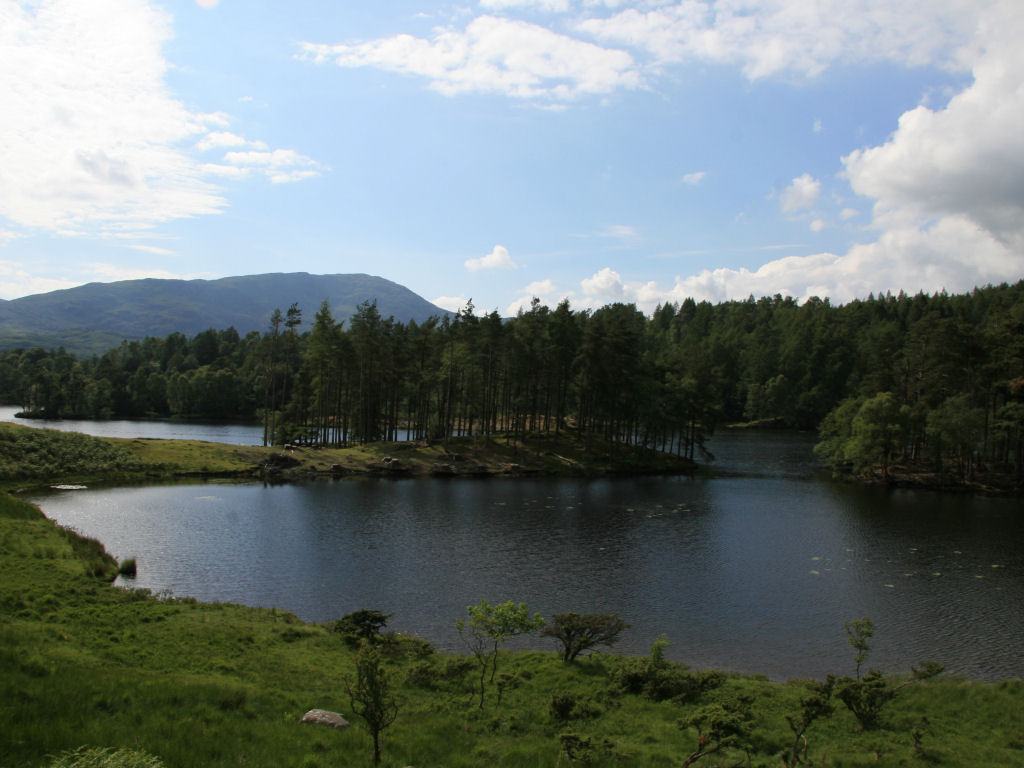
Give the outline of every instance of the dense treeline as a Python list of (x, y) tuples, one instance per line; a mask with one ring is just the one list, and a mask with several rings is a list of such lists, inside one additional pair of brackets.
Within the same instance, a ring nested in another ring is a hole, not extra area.
[(692, 301), (659, 307), (649, 318), (627, 303), (577, 311), (565, 301), (553, 309), (536, 302), (512, 319), (475, 315), (471, 303), (457, 315), (406, 324), (382, 317), (373, 303), (363, 304), (347, 324), (334, 319), (325, 301), (304, 332), (301, 307), (273, 312), (266, 332), (241, 336), (232, 329), (127, 342), (101, 356), (78, 360), (62, 351), (9, 349), (0, 356), (0, 396), (35, 415), (93, 417), (175, 416), (262, 419), (269, 443), (300, 439), (323, 446), (363, 441), (503, 435), (523, 439), (568, 428), (631, 446), (647, 446), (692, 457), (717, 423), (767, 420), (794, 428), (823, 428), (823, 458), (859, 470), (905, 458), (953, 461), (965, 476), (985, 461), (1011, 465), (1020, 473), (1024, 435), (1024, 282), (958, 294), (878, 296), (840, 306), (814, 298), (802, 303), (779, 296), (716, 304)]

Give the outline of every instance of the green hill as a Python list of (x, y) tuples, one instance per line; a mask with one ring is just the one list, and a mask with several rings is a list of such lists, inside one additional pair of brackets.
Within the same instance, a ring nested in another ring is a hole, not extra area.
[(284, 311), (295, 302), (303, 311), (305, 321), (310, 322), (324, 298), (328, 300), (335, 318), (349, 318), (361, 302), (376, 300), (381, 315), (405, 322), (412, 320), (419, 322), (446, 312), (396, 282), (365, 274), (312, 275), (307, 273), (280, 273), (222, 278), (215, 280), (179, 280), (149, 279), (91, 284), (0, 302), (0, 349), (23, 346), (62, 347), (75, 354), (100, 353), (128, 339), (139, 339), (149, 336), (163, 337), (178, 331), (190, 336), (209, 328), (235, 328), (240, 334), (267, 329), (270, 315), (276, 307)]

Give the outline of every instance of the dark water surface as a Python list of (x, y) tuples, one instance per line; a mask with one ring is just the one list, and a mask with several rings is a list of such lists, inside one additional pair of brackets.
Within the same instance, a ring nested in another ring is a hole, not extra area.
[[(660, 633), (670, 636), (669, 657), (695, 665), (787, 677), (853, 673), (852, 651), (845, 641), (843, 622), (870, 615), (877, 629), (868, 665), (900, 672), (925, 659), (945, 663), (948, 670), (984, 680), (1024, 675), (1024, 521), (1019, 500), (835, 485), (810, 462), (810, 438), (787, 434), (730, 433), (716, 437), (713, 448), (724, 476), (585, 479), (361, 479), (274, 486), (212, 483), (61, 492), (35, 499), (50, 518), (100, 539), (117, 558), (138, 557), (138, 586), (176, 595), (290, 609), (306, 620), (326, 621), (363, 607), (392, 612), (391, 628), (417, 633), (445, 649), (460, 649), (453, 624), (471, 602), (521, 600), (545, 615), (564, 611), (617, 613), (632, 624), (617, 650), (645, 654)], [(553, 643), (535, 638), (532, 647), (553, 648)]]

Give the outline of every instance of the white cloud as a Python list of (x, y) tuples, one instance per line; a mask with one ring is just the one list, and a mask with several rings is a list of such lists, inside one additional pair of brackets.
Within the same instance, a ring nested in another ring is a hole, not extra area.
[(164, 80), (169, 67), (161, 51), (171, 34), (171, 18), (155, 4), (144, 0), (42, 0), (30, 3), (0, 0), (0, 49), (4, 52), (0, 73), (0, 103), (5, 114), (0, 122), (0, 218), (19, 228), (46, 230), (62, 236), (89, 236), (129, 226), (140, 227), (222, 211), (228, 203), (219, 187), (209, 181), (210, 166), (196, 160), (194, 152), (226, 145), (229, 138), (237, 146), (254, 149), (266, 146), (225, 131), (231, 119), (223, 113), (192, 113), (172, 93)]
[(551, 12), (565, 12), (569, 10), (570, 5), (569, 0), (480, 0), (480, 6), (492, 10), (499, 10), (518, 7), (536, 8), (540, 10)]
[(621, 275), (610, 268), (606, 266), (590, 277), (581, 281), (582, 290), (586, 294), (613, 300), (618, 300), (626, 296), (626, 289), (622, 282)]
[(170, 95), (162, 79), (167, 68), (159, 49), (170, 34), (169, 17), (150, 4), (128, 0), (100, 0), (83, 4), (72, 0), (46, 0), (28, 5), (0, 0), (0, 50), (4, 50), (4, 63), (0, 71), (0, 103), (4, 104), (4, 118), (0, 123), (0, 215), (19, 225), (72, 232), (90, 224), (141, 220), (161, 221), (219, 211), (226, 203), (215, 188), (201, 179), (201, 172), (179, 146), (204, 130), (202, 122)]
[(828, 225), (825, 221), (821, 219), (815, 219), (810, 223), (809, 228), (815, 232), (819, 232), (823, 230)]
[(483, 257), (467, 259), (463, 264), (471, 271), (476, 271), (482, 269), (516, 269), (518, 265), (511, 259), (509, 252), (503, 245), (495, 245), (491, 252)]
[(457, 312), (465, 308), (468, 302), (468, 298), (459, 296), (439, 296), (430, 300), (431, 303), (435, 305), (451, 312)]
[(914, 66), (936, 63), (954, 64), (960, 47), (972, 31), (978, 11), (988, 3), (964, 3), (959, 0), (918, 0), (896, 6), (887, 0), (820, 0), (812, 4), (801, 0), (721, 0), (714, 2), (687, 1), (641, 3), (608, 17), (592, 17), (580, 21), (577, 29), (604, 41), (645, 49), (658, 63), (709, 61), (740, 65), (748, 78), (753, 79), (784, 73), (813, 78), (835, 62), (858, 63), (886, 60)]
[(609, 225), (595, 234), (599, 237), (623, 240), (631, 240), (639, 238), (639, 234), (634, 227), (627, 225)]
[(127, 245), (127, 248), (157, 255), (174, 255), (174, 251), (164, 248), (152, 245), (138, 244)]
[(532, 282), (523, 289), (523, 292), (532, 296), (545, 297), (558, 293), (558, 289), (553, 281), (548, 279)]
[(301, 57), (318, 62), (331, 60), (343, 67), (371, 66), (395, 72), (428, 78), (433, 89), (447, 95), (475, 92), (502, 94), (517, 98), (561, 101), (588, 95), (610, 93), (618, 88), (641, 88), (642, 80), (629, 53), (603, 47), (552, 31), (542, 26), (502, 17), (481, 16), (472, 20), (464, 30), (440, 29), (430, 41), (405, 34), (352, 45), (303, 44)]
[(698, 171), (685, 174), (682, 179), (683, 183), (688, 185), (695, 186), (700, 184), (707, 175), (705, 171)]
[(201, 7), (205, 9), (211, 9), (217, 7), (219, 4), (219, 0), (196, 0), (196, 4)]
[(814, 206), (818, 199), (821, 188), (821, 183), (809, 174), (805, 173), (793, 179), (790, 185), (782, 193), (780, 197), (780, 207), (785, 212), (791, 212)]
[(842, 209), (840, 213), (840, 218), (844, 221), (848, 221), (853, 218), (859, 215), (859, 211), (853, 208), (848, 207)]
[(977, 286), (1021, 279), (1021, 258), (1017, 252), (965, 217), (946, 217), (928, 229), (907, 228), (885, 232), (876, 242), (854, 246), (844, 255), (822, 253), (806, 256), (790, 256), (770, 261), (755, 270), (722, 268), (676, 277), (671, 288), (652, 282), (624, 282), (619, 274), (607, 266), (581, 283), (585, 295), (573, 304), (590, 308), (612, 301), (635, 302), (641, 310), (650, 313), (658, 304), (679, 303), (688, 298), (716, 302), (745, 299), (748, 295), (761, 296), (779, 294), (805, 300), (814, 295), (840, 304), (875, 293), (905, 291), (909, 293), (942, 291), (963, 292)]
[(220, 149), (230, 147), (242, 147), (256, 149), (267, 150), (268, 146), (263, 141), (254, 141), (248, 140), (243, 137), (227, 131), (212, 131), (204, 136), (195, 146), (201, 151), (207, 151), (211, 149)]
[(1017, 33), (1024, 27), (1024, 5), (1007, 1), (987, 15), (979, 26), (978, 48), (982, 51), (973, 66), (974, 82), (951, 99), (943, 109), (935, 111), (922, 105), (903, 114), (892, 137), (885, 144), (853, 152), (843, 158), (846, 174), (855, 192), (874, 199), (874, 225), (885, 228), (922, 227), (949, 216), (965, 217), (1020, 252), (1024, 245), (1024, 55)]
[(823, 129), (823, 125), (821, 119), (815, 119), (812, 125), (812, 131), (815, 133), (820, 133)]
[(10, 299), (73, 287), (82, 283), (60, 278), (48, 278), (40, 277), (29, 272), (25, 265), (17, 262), (7, 261), (0, 261), (0, 298)]

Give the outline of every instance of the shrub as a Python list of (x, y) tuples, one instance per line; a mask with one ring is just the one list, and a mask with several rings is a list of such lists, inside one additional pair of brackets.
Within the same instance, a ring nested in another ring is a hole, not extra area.
[(588, 614), (567, 613), (554, 615), (549, 625), (540, 630), (542, 636), (556, 638), (563, 646), (562, 658), (564, 663), (572, 663), (581, 652), (592, 649), (599, 645), (612, 646), (629, 624), (613, 614)]

